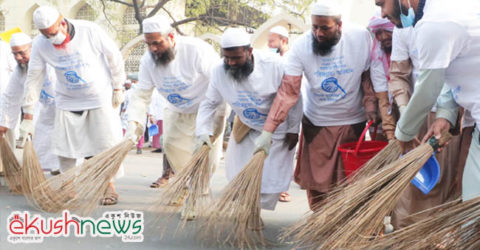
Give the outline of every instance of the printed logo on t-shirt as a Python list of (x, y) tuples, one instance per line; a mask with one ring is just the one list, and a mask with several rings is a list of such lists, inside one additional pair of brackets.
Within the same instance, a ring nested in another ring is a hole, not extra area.
[(248, 108), (243, 111), (243, 113), (244, 117), (250, 120), (251, 120), (251, 122), (257, 125), (263, 125), (268, 115), (269, 114), (264, 114), (260, 112), (255, 108)]
[(327, 92), (327, 94), (323, 93), (316, 93), (316, 96), (320, 97), (322, 102), (323, 101), (337, 101), (346, 97), (346, 91), (342, 88), (338, 82), (338, 79), (334, 77), (329, 77), (322, 82), (321, 87), (324, 92)]
[(55, 103), (54, 97), (46, 92), (46, 91), (42, 89), (40, 95), (40, 99), (39, 101), (44, 104), (46, 105), (50, 105)]
[(178, 107), (183, 107), (190, 106), (190, 105), (192, 102), (192, 100), (187, 98), (185, 98), (180, 95), (176, 93), (174, 93), (167, 96), (167, 100), (172, 104)]
[(70, 89), (79, 89), (87, 87), (88, 83), (84, 80), (74, 71), (67, 71), (64, 75), (66, 79), (70, 84), (67, 84), (67, 88)]

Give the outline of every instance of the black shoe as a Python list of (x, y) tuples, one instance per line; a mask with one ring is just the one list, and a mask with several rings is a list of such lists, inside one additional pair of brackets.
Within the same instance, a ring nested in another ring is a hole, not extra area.
[(137, 149), (136, 155), (137, 154), (142, 154), (142, 149)]
[(51, 170), (50, 173), (53, 177), (54, 176), (61, 174), (60, 173), (59, 169), (54, 169), (56, 170)]
[(162, 153), (163, 152), (161, 148), (157, 148), (159, 149), (156, 149), (150, 152), (155, 153)]

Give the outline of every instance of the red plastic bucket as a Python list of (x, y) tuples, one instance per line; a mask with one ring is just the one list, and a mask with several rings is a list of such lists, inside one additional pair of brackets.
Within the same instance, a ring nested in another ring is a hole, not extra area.
[(376, 136), (376, 128), (371, 141), (364, 141), (365, 135), (369, 128), (373, 123), (373, 121), (370, 121), (365, 128), (358, 142), (353, 142), (340, 145), (338, 149), (341, 154), (343, 162), (345, 173), (348, 178), (352, 173), (353, 173), (360, 168), (367, 162), (372, 158), (386, 146), (389, 143), (385, 141), (375, 141), (374, 139)]

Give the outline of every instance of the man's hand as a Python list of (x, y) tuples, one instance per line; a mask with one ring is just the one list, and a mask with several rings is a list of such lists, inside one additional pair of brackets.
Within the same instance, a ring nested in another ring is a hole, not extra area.
[(23, 146), (25, 143), (28, 136), (29, 135), (33, 135), (34, 129), (33, 119), (27, 119), (24, 115), (24, 118), (20, 125), (20, 138), (22, 138), (22, 142), (21, 146)]
[(113, 91), (112, 102), (112, 106), (115, 110), (117, 108), (124, 102), (125, 98), (124, 92), (123, 89), (114, 89)]
[(416, 136), (413, 140), (405, 142), (403, 141), (399, 141), (402, 151), (403, 154), (405, 154), (407, 153), (418, 146), (420, 143), (420, 142)]
[(371, 111), (366, 113), (366, 117), (368, 121), (372, 121), (375, 123), (373, 124), (378, 124), (379, 120), (380, 122), (379, 116), (378, 116), (376, 111)]
[(208, 135), (204, 134), (205, 135), (201, 135), (197, 136), (195, 145), (195, 149), (194, 152), (198, 151), (203, 145), (207, 145), (211, 150), (212, 146), (212, 137)]
[(125, 137), (135, 143), (137, 143), (143, 134), (143, 128), (138, 122), (134, 121), (129, 121), (128, 123), (128, 127), (126, 131)]
[(288, 146), (288, 150), (292, 150), (296, 145), (298, 142), (299, 137), (298, 134), (294, 133), (287, 133), (284, 141)]
[(0, 126), (0, 137), (3, 137), (6, 132), (7, 132), (8, 128), (6, 127)]
[[(423, 143), (427, 142), (434, 135), (436, 139), (440, 139), (442, 132), (446, 131), (450, 131), (451, 125), (449, 121), (443, 118), (439, 118), (434, 121), (434, 122), (430, 127), (426, 134), (425, 135), (422, 140)], [(438, 149), (438, 153), (439, 152), (443, 149), (442, 148), (448, 145), (449, 143), (450, 142), (446, 142), (444, 146)]]
[(255, 139), (254, 143), (255, 147), (254, 152), (255, 153), (261, 150), (263, 150), (267, 155), (269, 154), (269, 150), (271, 146), (273, 133), (263, 130), (261, 134)]

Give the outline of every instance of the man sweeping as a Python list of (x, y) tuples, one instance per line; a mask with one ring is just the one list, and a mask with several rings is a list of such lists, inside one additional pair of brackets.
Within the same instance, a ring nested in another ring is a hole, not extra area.
[[(281, 26), (274, 26), (270, 31), (268, 35), (268, 46), (272, 52), (277, 53), (284, 59), (287, 57), (285, 56), (289, 49), (289, 32), (285, 27)], [(285, 191), (280, 194), (279, 201), (284, 202), (290, 202), (291, 198), (286, 189)], [(296, 137), (298, 142), (298, 134), (291, 134), (288, 136)]]
[[(32, 43), (31, 38), (24, 33), (14, 33), (10, 40), (10, 44), (14, 57), (17, 62), (17, 66), (2, 96), (0, 114), (0, 136), (14, 130), (20, 116), (22, 103), (24, 98), (25, 82), (27, 77), (28, 65), (30, 58)], [(59, 167), (58, 157), (52, 153), (52, 145), (51, 140), (55, 116), (55, 102), (54, 93), (56, 78), (51, 67), (48, 66), (43, 76), (43, 83), (39, 98), (40, 100), (37, 109), (38, 117), (35, 123), (35, 136), (33, 140), (34, 147), (40, 163), (44, 168), (55, 169)], [(13, 151), (15, 147), (15, 137), (6, 136)]]
[[(221, 43), (222, 53), (224, 60), (213, 69), (210, 84), (206, 94), (206, 98), (200, 105), (197, 118), (197, 137), (206, 144), (210, 144), (210, 136), (214, 134), (213, 127), (214, 123), (213, 119), (216, 108), (225, 101), (230, 105), (239, 118), (237, 121), (247, 128), (243, 134), (243, 139), (232, 135), (229, 140), (225, 160), (227, 178), (230, 182), (243, 168), (249, 161), (254, 152), (254, 139), (260, 134), (280, 84), (283, 73), (283, 64), (278, 56), (267, 52), (254, 50), (250, 45), (250, 36), (244, 31), (237, 28), (228, 28), (222, 36)], [(261, 192), (261, 204), (263, 209), (273, 210), (282, 192), (287, 190), (292, 179), (293, 161), (297, 137), (291, 135), (298, 135), (300, 122), (302, 113), (301, 108), (301, 101), (292, 110), (286, 122), (283, 122), (273, 136), (273, 144), (264, 163)]]
[[(478, 84), (480, 75), (476, 66), (480, 61), (480, 36), (477, 31), (480, 27), (480, 18), (478, 5), (470, 1), (462, 1), (461, 4), (443, 0), (376, 0), (375, 3), (382, 8), (383, 15), (388, 18), (399, 27), (404, 28), (414, 27), (414, 46), (418, 50), (419, 66), (419, 71), (417, 83), (413, 95), (401, 116), (396, 129), (395, 135), (402, 143), (403, 148), (407, 150), (415, 145), (414, 140), (430, 110), (437, 103), (436, 119), (426, 134), (424, 139), (434, 135), (439, 138), (442, 131), (447, 131), (456, 124), (459, 105), (470, 112), (477, 125), (480, 121), (480, 91)], [(470, 146), (463, 176), (462, 191), (462, 199), (468, 200), (480, 195), (480, 133), (477, 126), (473, 133), (473, 138)], [(448, 90), (441, 93), (444, 83), (448, 86)]]
[[(120, 51), (114, 42), (102, 29), (92, 22), (66, 19), (54, 7), (42, 6), (35, 11), (33, 17), (34, 24), (39, 30), (41, 34), (36, 37), (33, 43), (26, 82), (26, 90), (23, 108), (25, 113), (21, 128), (23, 136), (34, 133), (32, 122), (34, 105), (39, 98), (43, 81), (43, 76), (48, 64), (54, 68), (57, 77), (56, 94), (56, 106), (53, 143), (53, 153), (59, 157), (61, 171), (65, 172), (75, 166), (77, 158), (89, 158), (119, 143), (122, 138), (122, 134), (118, 112), (116, 110), (124, 100), (123, 85), (125, 77), (123, 60)], [(104, 205), (112, 205), (117, 203), (118, 198), (113, 181), (111, 181), (101, 202)], [(122, 175), (120, 170), (117, 177)]]
[(303, 126), (304, 140), (300, 166), (295, 170), (295, 180), (301, 187), (306, 189), (311, 209), (323, 199), (323, 195), (329, 191), (331, 187), (344, 178), (343, 164), (337, 149), (340, 144), (358, 140), (367, 119), (376, 121), (376, 107), (374, 94), (369, 77), (371, 42), (370, 35), (366, 28), (342, 25), (340, 8), (334, 0), (320, 0), (312, 5), (312, 30), (305, 33), (296, 41), (289, 52), (285, 68), (285, 75), (274, 102), (270, 110), (262, 133), (257, 139), (255, 143), (257, 150), (263, 149), (267, 151), (270, 147), (273, 133), (286, 118), (289, 110), (297, 101), (300, 92), (302, 73), (306, 76), (308, 83), (306, 87), (306, 104), (304, 108)]
[[(218, 60), (218, 56), (212, 46), (197, 38), (177, 36), (170, 25), (168, 19), (158, 16), (143, 20), (143, 30), (145, 41), (149, 49), (141, 59), (138, 84), (132, 95), (128, 109), (129, 126), (126, 134), (127, 138), (137, 139), (142, 135), (138, 134), (145, 126), (147, 108), (151, 101), (152, 92), (156, 89), (162, 97), (166, 99), (166, 103), (163, 115), (163, 126), (164, 134), (163, 141), (164, 151), (174, 172), (181, 170), (188, 162), (192, 156), (195, 148), (195, 121), (199, 104), (205, 97), (205, 93), (208, 87), (211, 69)], [(223, 132), (225, 109), (219, 111), (215, 117), (216, 133), (221, 138)], [(220, 158), (222, 139), (214, 143), (211, 157), (214, 167)], [(195, 211), (182, 211), (182, 217), (186, 216), (190, 219), (195, 218)], [(181, 205), (185, 197), (181, 197), (176, 205)]]
[[(421, 215), (409, 216), (449, 201), (458, 197), (458, 191), (455, 190), (458, 185), (455, 176), (463, 169), (465, 160), (463, 159), (463, 165), (458, 163), (462, 161), (460, 154), (460, 150), (462, 143), (462, 136), (454, 136), (445, 150), (435, 155), (440, 165), (441, 172), (441, 176), (439, 181), (434, 189), (426, 195), (412, 184), (406, 190), (394, 210), (392, 216), (394, 228), (399, 228), (407, 226), (431, 214), (423, 212)], [(393, 45), (392, 57), (391, 78), (389, 82), (389, 88), (395, 101), (400, 109), (400, 113), (404, 112), (412, 93), (416, 91), (416, 84), (420, 70), (419, 65), (420, 62), (417, 47), (415, 44), (415, 32), (412, 26), (407, 28), (395, 28), (393, 35)], [(434, 122), (436, 115), (436, 106), (434, 106), (428, 115), (426, 120), (420, 129), (417, 138), (423, 138), (429, 127)]]

